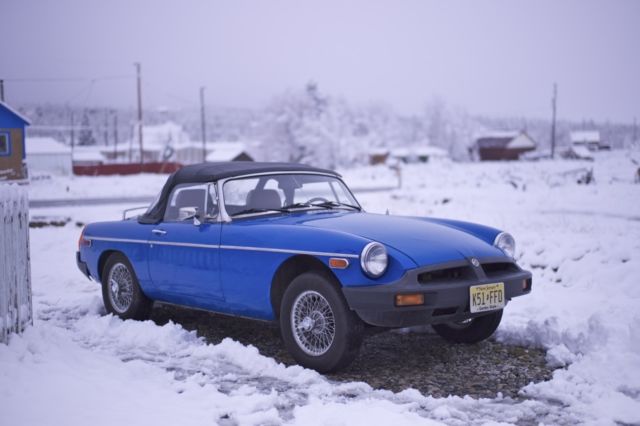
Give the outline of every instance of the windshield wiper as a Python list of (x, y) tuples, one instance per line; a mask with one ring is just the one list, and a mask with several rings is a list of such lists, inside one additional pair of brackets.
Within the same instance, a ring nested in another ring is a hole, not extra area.
[(303, 202), (299, 202), (287, 205), (281, 208), (253, 208), (242, 210), (238, 212), (232, 214), (231, 216), (237, 216), (246, 214), (270, 212), (290, 212), (291, 209), (308, 207), (310, 208), (314, 207), (319, 208), (332, 209), (338, 207), (344, 207), (360, 211), (361, 209), (360, 207), (349, 204), (332, 201), (325, 201), (327, 202), (315, 203)]
[(272, 212), (287, 212), (289, 211), (285, 208), (252, 208), (248, 209), (242, 210), (241, 211), (231, 214), (231, 216), (235, 216), (254, 213)]
[(328, 208), (341, 207), (345, 207), (360, 211), (361, 209), (360, 207), (353, 205), (350, 204), (333, 201), (325, 201), (327, 202), (315, 203), (309, 205), (314, 206)]
[(307, 202), (297, 202), (282, 207), (283, 210), (287, 210), (291, 209), (309, 207), (313, 207), (313, 205)]

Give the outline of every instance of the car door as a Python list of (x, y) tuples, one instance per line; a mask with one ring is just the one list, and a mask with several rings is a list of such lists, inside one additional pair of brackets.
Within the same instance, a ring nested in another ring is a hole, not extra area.
[[(163, 221), (153, 227), (151, 231), (149, 253), (149, 273), (154, 286), (167, 302), (200, 307), (214, 307), (223, 297), (220, 282), (220, 263), (219, 252), (221, 225), (215, 218), (217, 214), (217, 198), (214, 184), (183, 184), (175, 187), (170, 195)], [(196, 208), (200, 214), (200, 220), (195, 219), (192, 215)]]

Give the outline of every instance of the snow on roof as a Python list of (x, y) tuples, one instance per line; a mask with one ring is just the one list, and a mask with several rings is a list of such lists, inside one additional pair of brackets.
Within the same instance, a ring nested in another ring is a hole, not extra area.
[(429, 145), (425, 146), (418, 147), (414, 150), (417, 156), (438, 156), (445, 157), (449, 155), (447, 150), (439, 147)]
[(0, 101), (0, 106), (4, 107), (5, 108), (10, 112), (29, 125), (31, 124), (30, 120), (13, 108), (3, 101)]
[(535, 143), (528, 135), (524, 133), (520, 133), (507, 144), (507, 148), (514, 149), (522, 149), (520, 148), (532, 149), (536, 147)]
[(476, 134), (475, 137), (476, 140), (481, 139), (512, 139), (516, 137), (523, 132), (508, 130), (491, 130), (487, 131), (484, 131)]
[(28, 136), (26, 139), (26, 151), (27, 155), (38, 154), (71, 154), (71, 148), (68, 146), (50, 137), (32, 137)]
[(101, 151), (105, 146), (78, 146), (74, 148), (72, 155), (74, 161), (92, 161), (101, 162), (105, 159)]
[(594, 158), (592, 154), (587, 147), (583, 146), (576, 146), (574, 145), (569, 148), (570, 150), (577, 158), (582, 159), (588, 159), (592, 160)]
[(394, 157), (407, 157), (411, 156), (411, 153), (409, 149), (407, 148), (396, 148), (391, 151), (391, 155)]
[(386, 148), (372, 148), (368, 150), (368, 154), (371, 155), (380, 155), (380, 156), (389, 154), (389, 150)]
[(245, 152), (245, 144), (238, 142), (211, 142), (207, 143), (207, 147), (210, 151), (206, 157), (206, 161), (209, 162), (230, 161), (234, 159), (244, 152)]
[(590, 130), (586, 131), (572, 131), (570, 134), (570, 138), (572, 143), (584, 143), (593, 142), (598, 143), (601, 141), (600, 136), (600, 132), (597, 130)]
[(190, 138), (182, 126), (172, 121), (168, 121), (158, 125), (147, 125), (143, 126), (143, 146), (147, 147), (148, 146), (160, 147), (181, 145), (190, 142)]

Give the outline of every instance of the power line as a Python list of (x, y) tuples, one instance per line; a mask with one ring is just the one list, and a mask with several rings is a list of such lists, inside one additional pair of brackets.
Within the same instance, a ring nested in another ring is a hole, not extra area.
[(7, 82), (18, 83), (61, 83), (84, 82), (89, 82), (106, 81), (115, 80), (134, 79), (136, 75), (109, 75), (111, 76), (86, 77), (42, 77), (30, 78), (14, 77), (4, 78), (3, 80)]
[(206, 148), (206, 130), (205, 107), (205, 102), (204, 93), (205, 87), (200, 87), (200, 102), (201, 122), (201, 126), (202, 148), (202, 157), (203, 157), (202, 161), (206, 163), (206, 157), (207, 153)]

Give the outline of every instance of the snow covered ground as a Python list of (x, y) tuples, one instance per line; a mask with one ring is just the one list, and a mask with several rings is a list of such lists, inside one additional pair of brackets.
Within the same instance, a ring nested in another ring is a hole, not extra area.
[[(89, 282), (76, 270), (74, 256), (79, 229), (73, 223), (61, 228), (32, 229), (31, 238), (35, 324), (24, 335), (13, 337), (9, 346), (0, 346), (0, 411), (3, 424), (19, 425), (100, 424), (257, 424), (498, 424), (542, 422), (548, 424), (640, 424), (640, 230), (640, 185), (632, 183), (635, 169), (628, 156), (640, 157), (640, 153), (614, 152), (598, 154), (594, 163), (567, 162), (450, 164), (446, 163), (405, 166), (401, 190), (361, 194), (359, 198), (368, 211), (456, 218), (497, 226), (515, 234), (519, 264), (535, 273), (533, 294), (510, 302), (496, 337), (506, 343), (544, 347), (548, 352), (548, 362), (557, 367), (552, 380), (523, 387), (520, 398), (475, 399), (468, 397), (433, 398), (410, 389), (400, 393), (372, 389), (364, 383), (335, 383), (310, 370), (280, 365), (249, 347), (228, 339), (217, 345), (209, 344), (176, 324), (158, 326), (151, 322), (122, 321), (104, 314), (98, 285)], [(154, 176), (88, 180), (69, 192), (74, 196), (96, 196), (96, 191), (125, 191), (129, 195), (148, 195), (157, 192), (164, 179)], [(71, 216), (75, 222), (118, 218), (122, 206), (35, 209), (31, 214)], [(385, 169), (372, 167), (345, 171), (345, 180), (352, 186), (386, 184), (394, 177)], [(56, 179), (32, 184), (32, 198), (51, 196), (69, 182)], [(593, 168), (595, 185), (576, 184), (582, 167)]]

